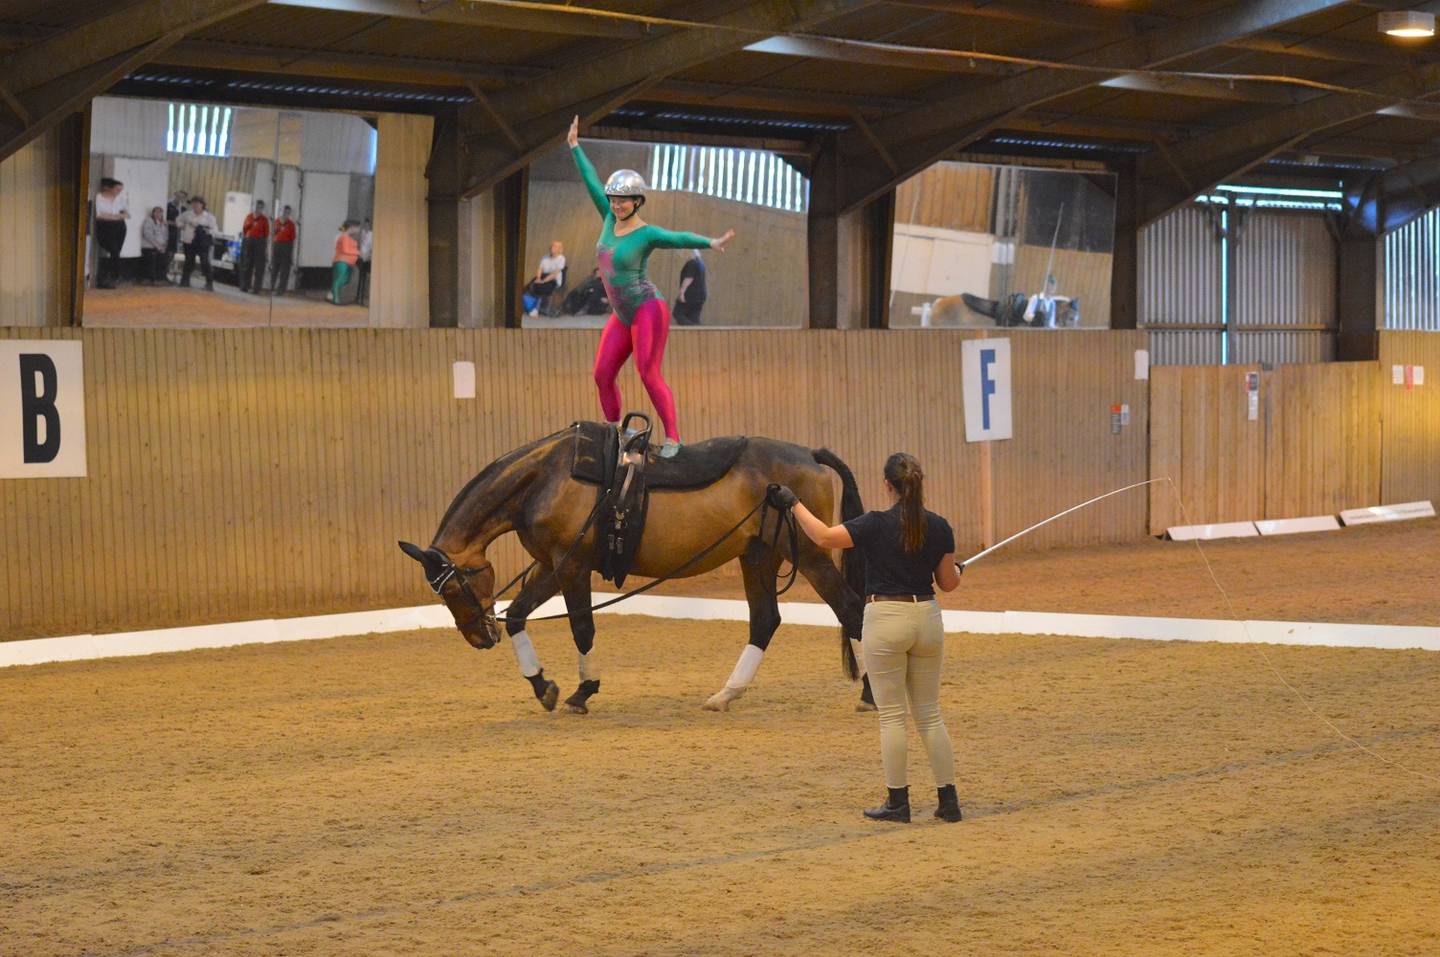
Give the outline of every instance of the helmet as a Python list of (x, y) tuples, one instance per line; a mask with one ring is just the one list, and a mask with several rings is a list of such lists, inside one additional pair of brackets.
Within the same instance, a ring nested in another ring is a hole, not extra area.
[(605, 195), (611, 197), (643, 197), (648, 191), (646, 184), (641, 174), (631, 169), (620, 169), (612, 173), (604, 187)]

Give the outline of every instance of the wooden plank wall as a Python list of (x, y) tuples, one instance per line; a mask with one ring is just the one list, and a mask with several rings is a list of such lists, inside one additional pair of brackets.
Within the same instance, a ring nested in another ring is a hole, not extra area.
[(1380, 412), (1377, 390), (1377, 368), (1373, 362), (1281, 365), (1264, 377), (1268, 392), (1268, 425), (1265, 518), (1284, 518), (1331, 514), (1344, 510), (1380, 503)]
[(1380, 502), (1380, 407), (1375, 363), (1284, 364), (1261, 375), (1259, 420), (1249, 421), (1245, 376), (1260, 366), (1196, 367), (1157, 367), (1152, 369), (1150, 475), (1173, 477), (1185, 505), (1183, 515), (1166, 485), (1151, 487), (1150, 530), (1155, 535), (1176, 524), (1287, 518), (1334, 513)]
[(1248, 421), (1247, 374), (1260, 372), (1260, 366), (1160, 366), (1151, 368), (1149, 477), (1168, 477), (1175, 482), (1150, 485), (1150, 533), (1158, 535), (1173, 525), (1248, 520), (1265, 516), (1266, 429), (1263, 408), (1257, 421)]
[[(89, 478), (0, 482), (6, 546), (0, 553), (0, 630), (5, 638), (115, 630), (426, 603), (431, 597), (414, 565), (395, 548), (396, 538), (427, 542), (453, 494), (484, 464), (514, 446), (597, 412), (590, 372), (594, 333), (569, 330), (0, 330), (0, 337), (80, 337), (85, 343)], [(961, 345), (968, 333), (934, 330), (921, 332), (715, 331), (672, 336), (666, 371), (678, 395), (686, 438), (738, 433), (765, 434), (834, 449), (856, 470), (868, 505), (883, 505), (881, 465), (894, 449), (916, 453), (928, 471), (930, 505), (951, 519), (962, 550), (981, 546), (980, 449), (965, 442), (960, 391)], [(1146, 454), (1144, 384), (1133, 382), (1133, 351), (1145, 343), (1144, 332), (1035, 333), (1013, 333), (1017, 439), (994, 446), (995, 532), (1004, 535), (1090, 495), (1143, 478)], [(1016, 544), (1024, 547), (1128, 540), (1146, 531), (1143, 494), (1085, 512)], [(476, 362), (478, 399), (451, 398), (451, 363)], [(1129, 400), (1133, 424), (1118, 438), (1109, 434), (1109, 405)], [(649, 408), (632, 368), (621, 378), (628, 408)], [(505, 542), (494, 553), (501, 571), (520, 568), (518, 548)]]
[(896, 190), (895, 213), (897, 222), (979, 233), (991, 233), (995, 168), (976, 164), (954, 163), (937, 163), (901, 184)]
[[(1440, 332), (1397, 331), (1380, 333), (1378, 392), (1380, 396), (1383, 434), (1381, 496), (1383, 503), (1398, 503), (1428, 499), (1440, 505)], [(1393, 382), (1393, 365), (1424, 366), (1425, 384), (1409, 390)]]

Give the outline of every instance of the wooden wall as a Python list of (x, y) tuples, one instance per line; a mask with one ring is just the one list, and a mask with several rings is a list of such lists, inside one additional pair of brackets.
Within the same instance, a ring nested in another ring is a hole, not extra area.
[[(1323, 515), (1381, 503), (1381, 410), (1377, 366), (1372, 363), (1328, 363), (1313, 365), (1282, 365), (1267, 373), (1258, 366), (1210, 367), (1157, 367), (1151, 370), (1151, 476), (1169, 476), (1178, 484), (1190, 524)], [(1152, 486), (1150, 529), (1155, 535), (1172, 525), (1186, 523), (1167, 486)], [(1252, 372), (1261, 374), (1258, 420), (1249, 421), (1245, 375)]]
[(45, 133), (0, 163), (0, 326), (68, 325), (72, 315), (75, 232), (77, 215), (73, 169), (67, 178), (64, 171), (74, 165), (66, 156), (66, 125)]
[[(0, 638), (90, 632), (425, 603), (432, 599), (415, 567), (395, 547), (396, 538), (427, 542), (453, 494), (483, 465), (509, 448), (597, 412), (590, 372), (594, 333), (574, 330), (0, 330), (0, 336), (48, 335), (85, 341), (89, 478), (0, 482), (7, 545), (0, 553)], [(965, 442), (960, 390), (961, 344), (970, 332), (837, 332), (710, 331), (672, 337), (666, 370), (679, 399), (685, 438), (749, 432), (831, 447), (857, 471), (868, 505), (882, 504), (881, 465), (890, 451), (910, 450), (926, 465), (932, 507), (951, 518), (962, 550), (981, 546), (984, 515), (981, 448)], [(1013, 333), (1017, 438), (991, 448), (994, 533), (1003, 536), (1090, 495), (1145, 477), (1145, 383), (1133, 381), (1133, 351), (1146, 342), (1139, 332)], [(1139, 493), (1084, 512), (1017, 543), (1018, 547), (1126, 541), (1145, 534), (1146, 503)], [(451, 364), (459, 359), (477, 363), (478, 399), (451, 398)], [(1108, 432), (1111, 403), (1130, 402), (1133, 424), (1119, 437)], [(621, 378), (628, 408), (650, 408), (631, 369)], [(520, 568), (518, 548), (507, 542), (495, 554), (501, 570)]]
[(895, 217), (897, 222), (971, 232), (992, 233), (992, 215), (995, 168), (976, 164), (937, 163), (901, 184), (895, 192)]
[[(1429, 499), (1440, 505), (1440, 332), (1406, 332), (1380, 333), (1378, 385), (1383, 420), (1382, 497), (1387, 504)], [(1409, 390), (1393, 382), (1392, 368), (1396, 365), (1424, 366), (1426, 384)]]

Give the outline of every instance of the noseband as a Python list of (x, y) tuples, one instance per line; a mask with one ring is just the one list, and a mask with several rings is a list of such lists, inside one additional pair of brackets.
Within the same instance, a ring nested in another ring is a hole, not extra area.
[(493, 568), (488, 561), (480, 567), (461, 567), (456, 565), (452, 559), (437, 547), (432, 547), (432, 551), (440, 555), (444, 560), (437, 575), (428, 582), (434, 593), (443, 598), (442, 590), (452, 580), (458, 584), (461, 593), (473, 607), (474, 613), (464, 621), (457, 623), (462, 632), (475, 627), (479, 622), (499, 626), (499, 619), (495, 616), (493, 599), (488, 611), (472, 587), (468, 577), (488, 568)]

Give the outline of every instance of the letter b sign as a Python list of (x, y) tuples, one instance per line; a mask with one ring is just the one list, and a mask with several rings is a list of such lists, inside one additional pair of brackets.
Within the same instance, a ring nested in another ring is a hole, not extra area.
[(62, 340), (0, 340), (0, 478), (83, 477), (86, 473), (82, 342)]

